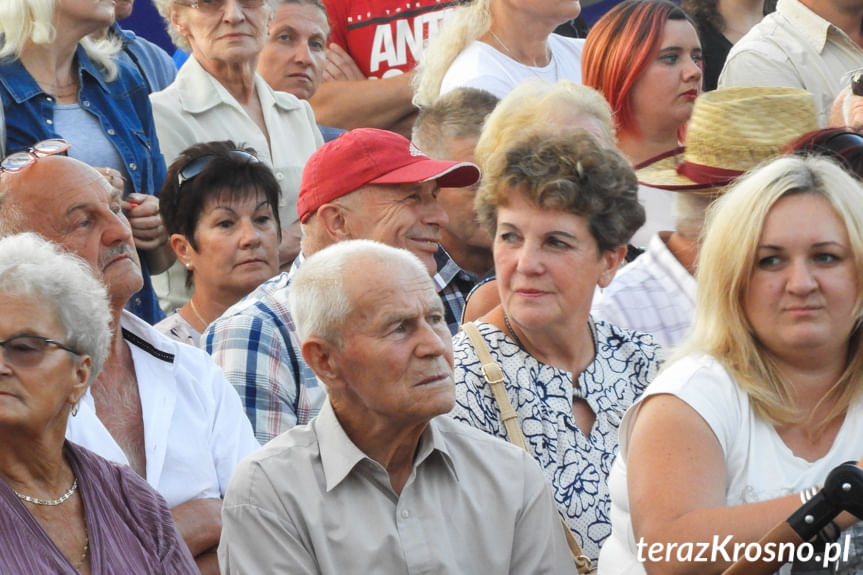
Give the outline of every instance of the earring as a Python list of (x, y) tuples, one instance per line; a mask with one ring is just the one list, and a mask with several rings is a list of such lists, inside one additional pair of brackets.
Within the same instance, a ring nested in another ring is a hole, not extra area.
[(71, 415), (72, 417), (76, 416), (79, 410), (79, 403), (76, 403), (71, 410)]

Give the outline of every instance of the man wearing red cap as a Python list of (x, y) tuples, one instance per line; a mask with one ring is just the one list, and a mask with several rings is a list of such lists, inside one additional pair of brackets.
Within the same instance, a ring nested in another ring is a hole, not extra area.
[(414, 253), (425, 265), (431, 276), (438, 272), (435, 257), (442, 227), (447, 223), (447, 215), (437, 201), (439, 187), (468, 187), (480, 179), (479, 169), (471, 163), (431, 160), (397, 133), (366, 128), (351, 131), (326, 144), (311, 156), (304, 170), (298, 201), (298, 215), (303, 227), (302, 250), (290, 270), (266, 282), (212, 323), (202, 336), (202, 345), (211, 354), (240, 394), (258, 439), (263, 443), (295, 425), (307, 423), (319, 410), (326, 394), (303, 359), (288, 308), (288, 288), (291, 276), (306, 257), (330, 245), (349, 239), (370, 239)]

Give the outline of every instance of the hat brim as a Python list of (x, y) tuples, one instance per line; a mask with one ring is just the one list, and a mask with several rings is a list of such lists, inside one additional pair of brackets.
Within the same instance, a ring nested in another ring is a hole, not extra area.
[(700, 183), (678, 173), (677, 168), (683, 160), (683, 153), (682, 149), (678, 153), (661, 157), (655, 161), (640, 165), (636, 171), (637, 178), (640, 184), (650, 187), (672, 191), (701, 191), (709, 193), (716, 188), (728, 185), (734, 179), (730, 177), (716, 178), (709, 182)]
[(417, 183), (436, 180), (441, 187), (466, 187), (474, 184), (480, 180), (480, 170), (476, 165), (468, 162), (457, 162), (428, 159), (424, 159), (394, 170), (370, 181), (369, 184), (398, 184)]

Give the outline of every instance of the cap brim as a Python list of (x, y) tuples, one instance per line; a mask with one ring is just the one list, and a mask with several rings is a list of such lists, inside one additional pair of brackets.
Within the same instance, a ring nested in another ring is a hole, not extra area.
[(468, 162), (457, 162), (427, 159), (423, 159), (385, 174), (368, 182), (372, 184), (396, 184), (417, 183), (436, 180), (441, 187), (466, 187), (475, 184), (480, 178), (480, 170), (476, 165)]
[(636, 171), (637, 178), (640, 184), (650, 187), (672, 191), (704, 191), (709, 192), (718, 187), (722, 187), (731, 182), (733, 178), (724, 178), (705, 183), (698, 183), (678, 173), (677, 168), (684, 157), (682, 152), (662, 158), (650, 163), (641, 165)]

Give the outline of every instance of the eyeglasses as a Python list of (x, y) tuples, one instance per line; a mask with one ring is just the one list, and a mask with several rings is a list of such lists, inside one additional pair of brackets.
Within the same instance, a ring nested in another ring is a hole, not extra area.
[[(192, 160), (177, 171), (177, 178), (174, 187), (174, 193), (173, 202), (175, 209), (178, 207), (181, 187), (202, 173), (214, 159), (221, 157), (215, 154), (208, 154)], [(246, 163), (251, 164), (255, 164), (261, 161), (253, 155), (241, 150), (230, 150), (229, 155)]]
[(3, 359), (6, 364), (21, 368), (28, 368), (36, 366), (42, 361), (49, 346), (53, 346), (76, 355), (80, 355), (77, 351), (61, 343), (49, 338), (33, 335), (19, 335), (0, 342), (0, 346), (3, 350)]
[[(223, 10), (227, 0), (191, 0), (188, 2), (177, 2), (178, 4), (194, 8), (206, 13), (215, 13)], [(266, 0), (234, 0), (243, 10), (250, 9), (255, 9), (259, 8), (265, 4)]]
[(21, 171), (33, 164), (40, 158), (53, 155), (64, 154), (70, 149), (71, 145), (66, 141), (62, 139), (57, 138), (55, 139), (46, 139), (35, 144), (26, 151), (14, 153), (4, 158), (0, 164), (0, 172), (4, 171), (13, 173)]

